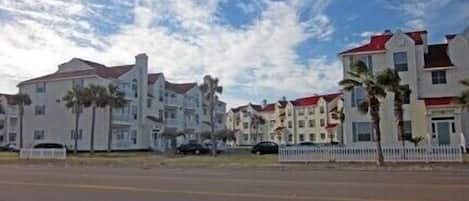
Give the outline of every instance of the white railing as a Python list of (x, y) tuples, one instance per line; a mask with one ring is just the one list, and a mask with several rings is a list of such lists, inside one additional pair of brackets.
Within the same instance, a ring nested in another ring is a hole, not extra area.
[[(376, 161), (377, 156), (375, 147), (352, 147), (330, 146), (325, 146), (323, 147), (283, 147), (279, 148), (279, 162), (372, 162)], [(383, 152), (384, 160), (388, 162), (462, 162), (463, 158), (462, 153), (460, 148), (456, 146), (442, 145), (429, 147), (415, 147), (389, 146), (383, 147)]]
[(21, 149), (20, 151), (19, 158), (22, 159), (48, 159), (61, 160), (65, 160), (66, 158), (66, 149)]

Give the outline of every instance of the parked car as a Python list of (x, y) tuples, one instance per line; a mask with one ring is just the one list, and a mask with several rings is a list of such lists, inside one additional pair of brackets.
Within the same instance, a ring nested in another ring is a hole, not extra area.
[(3, 146), (0, 146), (0, 151), (6, 151), (17, 152), (19, 150), (15, 144), (10, 143)]
[[(218, 153), (222, 153), (226, 151), (226, 145), (225, 147), (224, 143), (220, 142), (217, 142), (216, 151)], [(207, 141), (202, 144), (209, 149), (210, 152), (212, 149), (212, 143), (211, 141)]]
[(197, 143), (186, 143), (188, 144), (183, 144), (178, 147), (177, 148), (177, 153), (186, 154), (205, 154), (209, 153), (209, 149), (201, 144)]
[(278, 154), (278, 144), (277, 144), (273, 142), (261, 142), (252, 147), (251, 152), (251, 153), (259, 155), (266, 154)]
[(64, 144), (54, 143), (39, 143), (41, 144), (37, 144), (32, 148), (39, 149), (61, 149), (65, 148), (66, 150), (66, 146), (62, 145)]
[(299, 146), (318, 146), (318, 145), (312, 142), (302, 142), (297, 145)]

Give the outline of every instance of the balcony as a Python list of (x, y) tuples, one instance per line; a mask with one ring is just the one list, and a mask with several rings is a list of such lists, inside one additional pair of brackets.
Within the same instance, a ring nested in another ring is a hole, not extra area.
[(113, 113), (112, 117), (113, 119), (113, 123), (119, 123), (130, 124), (131, 122), (130, 123), (131, 115), (129, 114), (125, 114)]
[(168, 106), (182, 106), (182, 102), (176, 97), (166, 97), (164, 101), (165, 105)]

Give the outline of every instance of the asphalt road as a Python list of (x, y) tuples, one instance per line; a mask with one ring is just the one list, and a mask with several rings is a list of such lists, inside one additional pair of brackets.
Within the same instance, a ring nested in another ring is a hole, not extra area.
[(187, 169), (175, 168), (135, 169), (100, 167), (60, 167), (38, 166), (0, 166), (0, 201), (112, 201), (137, 201), (141, 200), (182, 201), (200, 200), (209, 201), (222, 201), (241, 200), (246, 201), (307, 200), (330, 201), (395, 201), (399, 200), (408, 201), (469, 201), (469, 172), (460, 171), (452, 172), (413, 172), (379, 171), (348, 171), (300, 170), (290, 171), (286, 170), (216, 169), (191, 168)]

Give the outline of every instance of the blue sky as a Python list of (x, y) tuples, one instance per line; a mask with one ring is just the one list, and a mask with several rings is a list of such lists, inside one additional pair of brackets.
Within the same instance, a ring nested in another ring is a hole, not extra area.
[(28, 1), (0, 0), (0, 79), (0, 91), (13, 93), (17, 90), (15, 86), (19, 81), (53, 72), (57, 69), (57, 65), (77, 56), (110, 65), (132, 63), (136, 54), (144, 52), (149, 55), (151, 72), (163, 72), (170, 81), (201, 81), (203, 74), (211, 74), (220, 78), (225, 90), (222, 98), (231, 106), (252, 102), (260, 103), (264, 98), (272, 102), (284, 96), (291, 98), (338, 90), (337, 82), (342, 76), (340, 63), (337, 59), (337, 52), (366, 42), (371, 34), (379, 33), (386, 29), (408, 31), (425, 29), (429, 31), (429, 40), (433, 43), (443, 42), (444, 34), (462, 32), (469, 23), (469, 0), (363, 0), (302, 0), (280, 1), (256, 0), (213, 0), (185, 1), (158, 0), (118, 1), (102, 0), (90, 1), (66, 0)]

